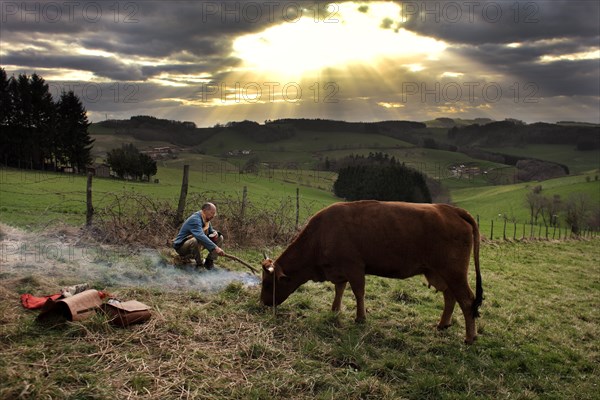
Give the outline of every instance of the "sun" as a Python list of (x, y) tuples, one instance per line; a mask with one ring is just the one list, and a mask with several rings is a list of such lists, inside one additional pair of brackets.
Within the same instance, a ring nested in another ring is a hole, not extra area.
[(242, 69), (272, 76), (282, 77), (300, 76), (306, 73), (329, 67), (343, 67), (349, 64), (374, 63), (382, 59), (397, 58), (402, 60), (402, 64), (418, 63), (426, 59), (435, 59), (446, 47), (445, 43), (431, 38), (423, 37), (394, 25), (393, 21), (399, 19), (401, 8), (396, 2), (371, 2), (365, 3), (345, 2), (329, 5), (330, 18), (318, 21), (312, 16), (303, 17), (294, 22), (285, 22), (257, 33), (240, 36), (233, 43), (233, 56), (242, 60)]

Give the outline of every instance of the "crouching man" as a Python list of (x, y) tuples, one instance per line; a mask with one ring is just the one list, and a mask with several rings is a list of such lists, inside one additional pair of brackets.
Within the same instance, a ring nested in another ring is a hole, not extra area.
[[(197, 268), (204, 266), (207, 269), (212, 269), (215, 261), (219, 255), (223, 255), (224, 251), (221, 249), (224, 239), (222, 235), (213, 228), (210, 222), (217, 214), (217, 207), (212, 203), (205, 203), (198, 212), (193, 213), (183, 224), (177, 236), (173, 242), (173, 247), (179, 255), (183, 257), (191, 256), (195, 258)], [(202, 251), (204, 248), (208, 250), (208, 255), (203, 264)]]

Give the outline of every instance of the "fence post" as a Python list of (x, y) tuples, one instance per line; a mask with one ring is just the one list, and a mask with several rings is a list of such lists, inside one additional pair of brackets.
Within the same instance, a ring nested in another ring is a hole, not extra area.
[(86, 214), (86, 226), (91, 226), (92, 224), (94, 211), (92, 201), (92, 184), (93, 174), (91, 170), (87, 170), (87, 178), (86, 199), (86, 203), (87, 207)]
[(179, 201), (178, 205), (177, 212), (175, 219), (175, 224), (178, 225), (183, 222), (183, 214), (185, 207), (187, 194), (188, 190), (189, 172), (189, 165), (184, 165), (182, 183)]
[(247, 204), (247, 186), (244, 186), (243, 188), (242, 201), (240, 213), (241, 223), (244, 224), (245, 222), (245, 212)]
[(516, 241), (516, 238), (517, 224), (515, 220), (514, 225), (513, 240)]
[(494, 223), (492, 219), (491, 222), (491, 231), (490, 240), (493, 240), (494, 238), (493, 234), (494, 228)]
[(299, 189), (297, 186), (296, 191), (296, 211), (295, 226), (295, 230), (298, 230), (299, 220), (300, 199), (299, 193)]
[(507, 221), (505, 217), (504, 221), (503, 230), (503, 240), (506, 241), (506, 229)]

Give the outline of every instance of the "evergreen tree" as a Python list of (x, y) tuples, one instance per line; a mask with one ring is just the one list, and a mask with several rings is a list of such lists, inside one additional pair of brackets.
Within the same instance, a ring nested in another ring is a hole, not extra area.
[(31, 96), (31, 113), (30, 120), (31, 124), (29, 141), (30, 141), (31, 162), (34, 169), (45, 169), (45, 164), (54, 160), (53, 156), (56, 152), (56, 106), (49, 91), (49, 87), (41, 77), (34, 73), (29, 80), (29, 84)]
[(66, 164), (81, 171), (85, 170), (86, 166), (92, 163), (91, 150), (94, 141), (90, 136), (88, 132), (89, 123), (87, 117), (86, 111), (79, 99), (71, 90), (67, 93), (63, 92), (57, 106), (58, 143), (60, 143), (58, 151), (59, 157)]
[(12, 99), (10, 86), (12, 81), (8, 79), (6, 72), (3, 68), (0, 68), (0, 129), (2, 132), (2, 139), (0, 142), (0, 161), (6, 165), (13, 164), (15, 160), (16, 135), (12, 123), (14, 116), (14, 105)]
[(390, 201), (424, 202), (431, 203), (432, 198), (423, 175), (419, 172), (400, 164), (386, 154), (376, 153), (366, 157), (350, 156), (351, 164), (339, 170), (337, 179), (334, 185), (334, 193), (338, 196), (351, 201), (365, 199), (370, 199)]

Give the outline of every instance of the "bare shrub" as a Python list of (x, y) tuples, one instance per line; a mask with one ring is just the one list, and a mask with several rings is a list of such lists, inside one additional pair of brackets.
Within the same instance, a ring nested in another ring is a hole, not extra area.
[(102, 203), (107, 204), (102, 208), (95, 211), (93, 227), (87, 232), (93, 235), (95, 240), (103, 243), (116, 244), (137, 244), (152, 247), (156, 247), (167, 244), (168, 239), (173, 237), (176, 232), (173, 222), (175, 218), (176, 210), (170, 203), (153, 199), (146, 195), (131, 193), (110, 193), (106, 195), (110, 200), (103, 199)]
[[(237, 195), (229, 195), (219, 192), (210, 191), (188, 195), (184, 218), (201, 208), (202, 204), (208, 201), (217, 204), (218, 215), (212, 222), (213, 227), (226, 237), (227, 246), (261, 247), (287, 243), (298, 233), (295, 220), (296, 212), (295, 200), (290, 197), (273, 199), (267, 198), (258, 204)], [(159, 200), (137, 193), (128, 193), (120, 194), (113, 193), (106, 195), (111, 199), (102, 201), (106, 205), (94, 213), (94, 226), (87, 232), (102, 243), (119, 244), (134, 244), (152, 247), (170, 246), (181, 225), (175, 223), (176, 217), (176, 206), (165, 200)], [(310, 209), (310, 205), (304, 206)]]

